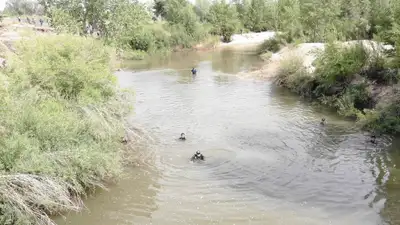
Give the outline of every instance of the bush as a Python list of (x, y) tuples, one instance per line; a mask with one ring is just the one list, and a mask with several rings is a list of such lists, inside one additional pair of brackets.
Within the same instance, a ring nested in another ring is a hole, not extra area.
[(25, 82), (21, 88), (38, 87), (55, 97), (60, 96), (67, 99), (74, 100), (90, 99), (94, 101), (106, 100), (115, 95), (115, 77), (112, 75), (109, 64), (111, 57), (107, 49), (102, 46), (101, 42), (91, 39), (68, 35), (53, 36), (40, 37), (23, 41), (16, 45), (17, 51), (19, 52), (18, 56), (14, 61), (12, 74)]
[(153, 48), (153, 46), (155, 43), (155, 39), (151, 31), (142, 29), (141, 31), (137, 32), (136, 32), (131, 36), (129, 41), (129, 45), (132, 50), (149, 51)]
[(275, 38), (271, 38), (264, 41), (259, 48), (258, 52), (261, 54), (268, 52), (276, 53), (277, 52), (281, 49), (281, 44), (279, 40)]
[(336, 98), (334, 98), (334, 105), (340, 115), (350, 118), (355, 119), (359, 119), (363, 117), (363, 113), (364, 109), (370, 109), (374, 107), (374, 103), (372, 98), (369, 93), (366, 89), (366, 84), (363, 83), (355, 85), (349, 85), (345, 90), (343, 94), (342, 93)]
[(265, 40), (261, 45), (258, 50), (258, 54), (263, 54), (267, 52), (277, 53), (282, 47), (288, 43), (285, 38), (283, 34), (276, 34), (276, 36), (272, 38)]
[(282, 61), (276, 77), (275, 81), (278, 85), (286, 87), (291, 90), (303, 96), (310, 97), (314, 87), (316, 84), (315, 79), (312, 75), (307, 73), (307, 72), (303, 66), (303, 60), (299, 57), (291, 57)]
[(356, 74), (361, 72), (363, 68), (368, 62), (368, 54), (365, 50), (362, 44), (357, 44), (353, 46), (347, 47), (341, 47), (335, 44), (331, 43), (326, 45), (325, 51), (317, 58), (315, 63), (316, 67), (315, 73), (318, 80), (319, 85), (316, 90), (314, 94), (318, 97), (324, 95), (334, 95), (344, 90), (344, 89), (352, 80)]
[(123, 158), (123, 147), (120, 141), (124, 133), (123, 117), (131, 110), (123, 102), (122, 96), (115, 86), (115, 79), (111, 72), (109, 65), (110, 56), (105, 48), (95, 40), (66, 35), (61, 36), (43, 37), (21, 42), (17, 48), (17, 54), (12, 58), (10, 66), (0, 78), (1, 85), (0, 92), (0, 179), (0, 222), (7, 225), (16, 224), (53, 224), (47, 215), (65, 210), (77, 210), (80, 206), (79, 196), (96, 187), (103, 187), (103, 183), (117, 177), (121, 173)]
[(400, 132), (400, 103), (398, 100), (387, 106), (382, 109), (373, 111), (370, 112), (365, 122), (364, 123), (364, 127), (375, 131), (381, 133), (395, 134), (399, 134)]
[(177, 25), (171, 25), (169, 28), (171, 35), (171, 44), (173, 47), (180, 46), (187, 48), (190, 47), (193, 42), (193, 40), (191, 36), (186, 31), (183, 25), (175, 24)]
[(346, 92), (345, 94), (341, 96), (337, 99), (334, 98), (333, 101), (334, 105), (336, 108), (339, 115), (350, 118), (355, 119), (357, 119), (359, 114), (360, 114), (360, 111), (354, 107), (354, 96), (350, 94), (352, 93)]

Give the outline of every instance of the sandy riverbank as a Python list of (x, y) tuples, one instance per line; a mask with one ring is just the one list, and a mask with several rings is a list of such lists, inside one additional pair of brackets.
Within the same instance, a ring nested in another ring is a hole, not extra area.
[(235, 34), (232, 37), (232, 38), (231, 42), (227, 43), (220, 43), (217, 48), (232, 48), (236, 49), (254, 47), (259, 45), (264, 41), (272, 38), (275, 36), (276, 32), (268, 31), (265, 32), (255, 33)]

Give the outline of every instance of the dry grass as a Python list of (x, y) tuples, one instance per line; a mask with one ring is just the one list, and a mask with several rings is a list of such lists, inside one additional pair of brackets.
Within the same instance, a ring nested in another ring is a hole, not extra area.
[(1, 224), (27, 223), (28, 221), (33, 222), (36, 224), (52, 225), (55, 223), (46, 215), (62, 211), (69, 210), (78, 211), (83, 205), (79, 198), (75, 198), (70, 194), (78, 193), (73, 187), (66, 182), (49, 177), (30, 174), (13, 174), (11, 175), (0, 175), (0, 204), (5, 211), (0, 217)]

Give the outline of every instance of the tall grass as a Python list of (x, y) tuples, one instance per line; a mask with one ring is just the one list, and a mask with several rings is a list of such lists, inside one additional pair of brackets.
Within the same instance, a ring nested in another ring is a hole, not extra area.
[(53, 224), (47, 215), (70, 209), (77, 210), (81, 205), (79, 196), (84, 195), (86, 191), (103, 186), (105, 182), (112, 181), (121, 174), (125, 151), (121, 139), (125, 135), (124, 118), (131, 110), (129, 101), (123, 102), (129, 93), (125, 94), (116, 88), (115, 79), (110, 68), (111, 53), (99, 41), (70, 35), (38, 37), (27, 41), (23, 41), (16, 45), (17, 54), (10, 58), (9, 66), (0, 77), (0, 140), (0, 221), (4, 224)]

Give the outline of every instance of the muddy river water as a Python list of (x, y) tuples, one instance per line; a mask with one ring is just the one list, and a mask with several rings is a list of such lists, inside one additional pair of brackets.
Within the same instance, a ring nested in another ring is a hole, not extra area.
[[(304, 225), (359, 225), (400, 224), (400, 187), (396, 181), (396, 162), (400, 161), (397, 150), (400, 144), (387, 138), (381, 138), (377, 145), (370, 144), (368, 135), (356, 130), (353, 123), (344, 120), (325, 110), (308, 103), (267, 81), (241, 78), (235, 74), (257, 68), (261, 63), (258, 57), (248, 52), (223, 51), (211, 53), (177, 53), (166, 59), (155, 59), (127, 65), (133, 69), (117, 72), (122, 87), (134, 89), (136, 94), (135, 113), (131, 122), (144, 128), (155, 140), (149, 150), (140, 156), (139, 166), (128, 170), (121, 182), (105, 191), (101, 191), (85, 200), (86, 210), (78, 214), (72, 213), (56, 220), (57, 224), (96, 225), (158, 224), (163, 225), (217, 224)], [(207, 157), (204, 163), (192, 163), (188, 160), (197, 149)], [(187, 140), (183, 142), (177, 140), (181, 132), (186, 133)], [(199, 73), (194, 78), (189, 71), (195, 66)], [(319, 123), (323, 116), (328, 123), (322, 127)]]

